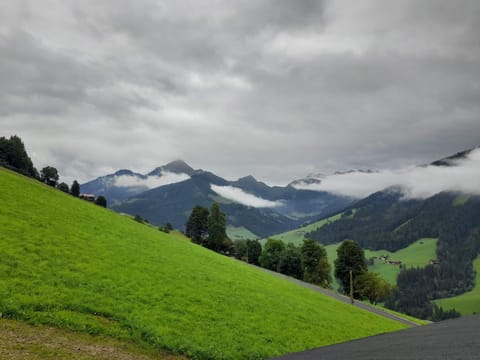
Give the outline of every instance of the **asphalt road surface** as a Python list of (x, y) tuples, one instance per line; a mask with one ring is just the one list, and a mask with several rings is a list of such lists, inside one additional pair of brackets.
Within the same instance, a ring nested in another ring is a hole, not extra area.
[[(350, 303), (350, 298), (334, 292), (330, 290), (311, 284), (296, 279), (282, 274), (277, 272), (272, 271), (259, 267), (258, 268), (275, 276), (283, 278), (287, 280), (321, 293), (347, 303)], [(387, 312), (380, 309), (358, 301), (354, 301), (354, 306), (371, 312), (376, 314), (402, 323), (408, 326), (420, 326), (414, 322), (408, 320)]]
[(447, 360), (476, 360), (480, 359), (480, 315), (476, 315), (457, 319), (444, 321), (400, 331), (371, 337), (344, 343), (287, 355), (277, 358), (279, 360), (381, 360)]

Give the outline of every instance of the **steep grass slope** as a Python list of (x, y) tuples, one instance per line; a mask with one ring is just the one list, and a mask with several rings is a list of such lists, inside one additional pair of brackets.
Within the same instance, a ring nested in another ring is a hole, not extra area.
[(336, 301), (229, 258), (225, 257), (112, 212), (75, 198), (0, 168), (0, 312), (6, 317), (124, 339), (200, 359), (259, 359), (400, 329), (403, 325)]

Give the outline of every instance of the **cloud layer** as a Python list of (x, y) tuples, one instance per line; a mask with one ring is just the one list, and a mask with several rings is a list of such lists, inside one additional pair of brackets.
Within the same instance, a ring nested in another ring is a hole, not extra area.
[(270, 208), (282, 206), (282, 201), (272, 201), (261, 198), (254, 195), (246, 192), (239, 188), (234, 187), (230, 186), (220, 186), (211, 184), (211, 189), (219, 195), (225, 198), (244, 205), (257, 208)]
[(182, 174), (162, 171), (161, 176), (153, 175), (155, 176), (148, 176), (145, 178), (143, 178), (136, 176), (123, 175), (115, 177), (113, 184), (118, 187), (137, 187), (150, 189), (169, 184), (180, 182), (186, 180), (190, 178), (187, 174)]
[(393, 186), (400, 186), (406, 198), (426, 198), (443, 191), (457, 191), (472, 194), (480, 194), (480, 149), (471, 152), (467, 158), (453, 162), (452, 166), (431, 166), (413, 167), (394, 170), (387, 170), (376, 172), (355, 172), (326, 176), (320, 184), (302, 185), (296, 185), (297, 188), (332, 192), (338, 194), (360, 198), (365, 197), (377, 191)]
[(210, 0), (137, 0), (73, 1), (67, 0), (21, 1), (4, 0), (0, 17), (0, 135), (18, 134), (24, 140), (36, 166), (55, 165), (66, 180), (76, 179), (81, 182), (124, 168), (135, 168), (142, 172), (178, 158), (232, 179), (251, 174), (268, 183), (285, 184), (310, 172), (357, 168), (394, 168), (430, 161), (479, 144), (480, 128), (480, 40), (480, 2), (473, 0), (403, 0), (399, 2), (335, 0), (249, 0), (230, 2)]

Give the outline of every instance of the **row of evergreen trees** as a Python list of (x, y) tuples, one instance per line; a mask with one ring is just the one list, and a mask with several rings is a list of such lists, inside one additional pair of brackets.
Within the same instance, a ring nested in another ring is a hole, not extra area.
[[(65, 191), (68, 189), (68, 185), (64, 183), (58, 184), (59, 176), (57, 169), (51, 166), (44, 167), (40, 172), (34, 167), (33, 163), (26, 150), (23, 141), (16, 134), (7, 139), (6, 137), (0, 137), (0, 165), (27, 176), (38, 180), (50, 186), (54, 187), (58, 186), (60, 190)], [(73, 190), (73, 193), (80, 190), (76, 180), (72, 186)]]
[(0, 165), (33, 178), (40, 179), (40, 175), (36, 168), (33, 166), (33, 162), (26, 152), (24, 144), (18, 136), (14, 135), (8, 139), (4, 137), (0, 137)]
[[(20, 137), (14, 135), (9, 138), (4, 137), (0, 137), (0, 166), (4, 167), (32, 178), (79, 198), (80, 193), (80, 185), (75, 179), (70, 187), (64, 182), (59, 183), (59, 175), (57, 169), (52, 166), (46, 166), (39, 172), (34, 166), (32, 161), (27, 152), (24, 144)], [(107, 201), (105, 197), (100, 196), (95, 199), (95, 204), (105, 207), (107, 206)]]
[[(220, 209), (219, 205), (214, 203), (210, 209), (198, 205), (193, 208), (186, 224), (186, 234), (193, 242), (225, 255), (232, 255), (243, 261), (327, 288), (332, 288), (331, 266), (328, 261), (326, 250), (319, 243), (306, 238), (301, 246), (297, 246), (291, 243), (285, 244), (282, 240), (268, 239), (263, 247), (258, 240), (240, 240), (233, 242), (229, 239), (226, 233), (226, 216)], [(353, 280), (353, 296), (358, 299), (367, 299), (373, 303), (386, 300), (392, 291), (392, 287), (375, 273), (369, 273), (363, 250), (355, 241), (347, 240), (342, 243), (337, 250), (337, 256), (334, 274), (340, 285), (340, 291), (346, 294), (350, 294), (350, 281)]]
[(186, 224), (186, 229), (185, 233), (193, 242), (201, 245), (219, 253), (229, 254), (232, 249), (232, 242), (228, 237), (226, 233), (226, 217), (224, 213), (220, 211), (220, 207), (217, 203), (213, 203), (210, 209), (197, 205), (193, 209)]
[[(257, 240), (243, 240), (234, 242), (233, 253), (235, 257), (253, 264), (311, 283), (327, 288), (331, 288), (333, 283), (331, 273), (332, 273), (325, 248), (313, 240), (305, 239), (300, 247), (291, 243), (285, 244), (282, 240), (268, 239), (263, 248)], [(334, 263), (335, 267), (334, 275), (340, 286), (338, 290), (346, 295), (350, 295), (350, 271), (352, 275), (353, 287), (352, 296), (357, 299), (366, 299), (373, 303), (386, 300), (391, 294), (392, 286), (377, 274), (369, 272), (363, 250), (358, 244), (350, 240), (346, 240), (337, 248), (337, 257)]]
[(301, 246), (297, 246), (291, 243), (286, 244), (280, 240), (274, 239), (268, 239), (265, 244), (259, 257), (259, 265), (267, 269), (271, 270), (306, 281), (307, 282), (316, 284), (326, 288), (330, 288), (332, 283), (331, 270), (325, 249), (319, 244), (311, 240), (305, 240)]

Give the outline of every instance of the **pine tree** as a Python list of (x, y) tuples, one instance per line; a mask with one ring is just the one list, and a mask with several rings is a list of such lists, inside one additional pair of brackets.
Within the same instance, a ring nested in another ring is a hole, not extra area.
[(186, 229), (185, 234), (195, 243), (202, 245), (206, 245), (207, 235), (207, 222), (209, 215), (209, 210), (206, 208), (198, 205), (193, 208), (188, 220), (186, 224)]
[(4, 137), (0, 137), (0, 165), (3, 165), (23, 174), (31, 177), (38, 178), (38, 171), (34, 167), (32, 161), (28, 155), (26, 151), (25, 147), (22, 141), (18, 136), (14, 135), (7, 139)]
[(220, 211), (220, 207), (217, 203), (213, 203), (210, 209), (210, 213), (207, 220), (207, 228), (208, 234), (206, 247), (218, 252), (223, 252), (228, 251), (231, 246), (231, 242), (228, 238), (226, 232), (226, 217), (224, 213)]
[(71, 194), (76, 197), (79, 197), (80, 193), (80, 186), (76, 179), (74, 180), (71, 187)]

